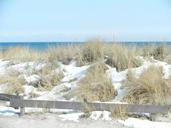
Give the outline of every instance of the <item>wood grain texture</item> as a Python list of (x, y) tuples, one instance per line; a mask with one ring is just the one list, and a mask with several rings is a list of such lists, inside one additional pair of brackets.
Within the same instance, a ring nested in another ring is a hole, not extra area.
[(83, 111), (87, 109), (89, 109), (99, 111), (105, 111), (103, 110), (109, 111), (126, 110), (127, 112), (134, 113), (134, 112), (139, 113), (167, 113), (169, 109), (170, 106), (168, 105), (163, 105), (165, 106), (159, 105), (149, 105), (131, 104), (127, 104), (109, 103), (85, 103), (79, 102), (61, 101), (55, 101), (37, 100), (29, 100), (15, 99), (11, 99), (10, 104), (11, 107), (24, 107), (41, 108), (48, 108), (65, 109), (70, 109)]
[(70, 109), (82, 111), (91, 110), (102, 111), (106, 110), (107, 111), (118, 111), (123, 110), (128, 112), (129, 113), (168, 113), (169, 109), (171, 106), (169, 105), (155, 105), (129, 104), (125, 104), (111, 103), (99, 102), (101, 103), (93, 102), (94, 103), (80, 102), (62, 101), (57, 101), (39, 100), (24, 100), (23, 97), (14, 95), (4, 94), (1, 93), (0, 96), (0, 100), (9, 101), (10, 101), (10, 106), (16, 108), (20, 108), (22, 112), (22, 109), (23, 111), (25, 107), (40, 108), (46, 108), (65, 109)]

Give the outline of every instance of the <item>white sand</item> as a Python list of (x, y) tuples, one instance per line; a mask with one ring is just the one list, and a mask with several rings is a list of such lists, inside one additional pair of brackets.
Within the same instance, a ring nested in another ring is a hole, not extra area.
[(41, 114), (35, 115), (35, 114), (33, 115), (26, 115), (22, 117), (12, 116), (0, 116), (0, 128), (127, 128), (129, 127), (124, 127), (122, 124), (115, 121), (110, 121), (98, 120), (82, 119), (78, 121), (80, 122), (71, 121), (67, 120), (63, 120), (63, 119), (54, 114)]

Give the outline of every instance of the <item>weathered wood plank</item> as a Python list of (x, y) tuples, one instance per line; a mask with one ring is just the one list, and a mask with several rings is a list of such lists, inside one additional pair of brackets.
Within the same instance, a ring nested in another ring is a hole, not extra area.
[(82, 111), (88, 109), (94, 110), (101, 111), (105, 110), (110, 111), (124, 110), (131, 113), (133, 112), (140, 113), (167, 113), (169, 109), (169, 106), (167, 105), (163, 106), (159, 105), (148, 105), (130, 104), (125, 104), (107, 103), (83, 103), (79, 102), (61, 101), (55, 101), (37, 100), (29, 100), (15, 99), (11, 99), (10, 102), (10, 106), (13, 107), (25, 107), (42, 108), (48, 108), (65, 109), (81, 110)]
[(20, 99), (21, 97), (20, 96), (7, 94), (0, 93), (0, 100), (6, 101), (10, 101), (10, 99)]
[[(20, 107), (20, 114), (18, 115), (23, 116), (25, 112), (25, 108), (21, 106)], [(23, 98), (22, 96), (20, 100), (23, 100)]]

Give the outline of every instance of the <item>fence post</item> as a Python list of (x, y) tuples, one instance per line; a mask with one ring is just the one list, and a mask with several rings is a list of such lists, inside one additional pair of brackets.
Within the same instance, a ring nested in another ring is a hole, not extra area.
[[(20, 112), (19, 116), (23, 116), (25, 112), (25, 108), (22, 106), (20, 106)], [(21, 97), (20, 100), (23, 100), (23, 97)]]

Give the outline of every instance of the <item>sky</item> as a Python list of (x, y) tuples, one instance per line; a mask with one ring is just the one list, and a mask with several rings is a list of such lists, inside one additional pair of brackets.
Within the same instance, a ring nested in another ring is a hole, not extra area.
[(19, 42), (46, 41), (50, 42), (57, 41), (84, 41), (93, 38), (98, 38), (111, 41), (171, 41), (171, 0), (0, 0), (0, 42)]

